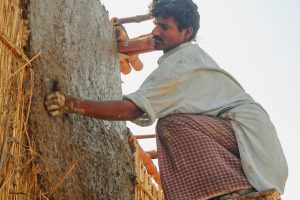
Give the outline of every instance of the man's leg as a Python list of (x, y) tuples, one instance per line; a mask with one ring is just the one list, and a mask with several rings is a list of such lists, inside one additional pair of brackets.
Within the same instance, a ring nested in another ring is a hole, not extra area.
[(239, 156), (238, 148), (234, 133), (230, 121), (220, 119), (216, 118), (198, 115), (186, 115), (180, 114), (178, 115), (171, 115), (159, 120), (157, 127), (157, 136), (158, 159), (161, 179), (165, 196), (167, 200), (192, 200), (208, 199), (238, 190), (252, 188), (244, 174)]

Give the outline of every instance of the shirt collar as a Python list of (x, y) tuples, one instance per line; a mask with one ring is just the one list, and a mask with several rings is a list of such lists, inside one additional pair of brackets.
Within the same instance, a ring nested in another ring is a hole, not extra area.
[(159, 65), (169, 56), (180, 49), (181, 49), (187, 46), (194, 44), (194, 42), (192, 41), (188, 42), (183, 43), (176, 47), (170, 50), (165, 53), (159, 58), (157, 62)]

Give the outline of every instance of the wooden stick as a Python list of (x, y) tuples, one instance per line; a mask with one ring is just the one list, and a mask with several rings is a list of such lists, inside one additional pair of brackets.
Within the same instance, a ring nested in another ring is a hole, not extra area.
[(144, 14), (146, 15), (137, 15), (132, 17), (120, 18), (115, 17), (111, 19), (111, 21), (113, 24), (114, 25), (129, 23), (138, 23), (152, 19), (152, 16), (148, 14)]
[(137, 139), (145, 139), (152, 138), (156, 138), (156, 134), (152, 134), (148, 135), (135, 135), (133, 136)]

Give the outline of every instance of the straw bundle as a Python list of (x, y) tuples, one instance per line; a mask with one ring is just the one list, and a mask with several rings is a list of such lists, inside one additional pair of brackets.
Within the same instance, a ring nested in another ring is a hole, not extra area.
[(28, 38), (29, 32), (27, 28), (27, 21), (22, 19), (22, 13), (19, 0), (1, 0), (0, 3), (0, 152), (0, 200), (11, 199), (31, 199), (39, 193), (39, 188), (37, 183), (36, 176), (38, 169), (34, 162), (36, 157), (35, 148), (27, 131), (27, 125), (29, 117), (31, 100), (33, 88), (33, 79), (34, 73), (31, 67), (31, 63), (34, 58), (30, 59), (24, 54), (23, 49)]

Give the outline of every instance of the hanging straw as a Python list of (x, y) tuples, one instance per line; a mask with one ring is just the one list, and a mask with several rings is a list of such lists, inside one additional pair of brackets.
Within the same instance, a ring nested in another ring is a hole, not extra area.
[(0, 154), (0, 199), (7, 200), (12, 199), (16, 200), (35, 199), (41, 194), (37, 181), (37, 175), (39, 168), (35, 161), (37, 155), (34, 144), (27, 131), (27, 125), (29, 117), (31, 100), (33, 92), (34, 80), (34, 72), (32, 68), (28, 66), (41, 54), (39, 53), (30, 60), (22, 50), (26, 43), (29, 33), (27, 26), (28, 22), (22, 18), (22, 11), (20, 8), (20, 0), (1, 0), (0, 3)]

